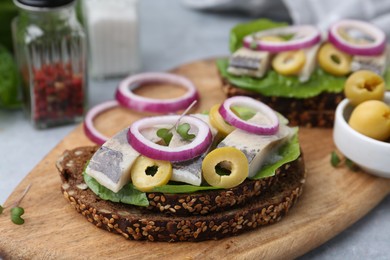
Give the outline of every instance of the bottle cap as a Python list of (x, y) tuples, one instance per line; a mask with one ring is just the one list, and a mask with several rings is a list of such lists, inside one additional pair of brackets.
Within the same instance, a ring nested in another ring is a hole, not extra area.
[(76, 0), (14, 0), (14, 1), (17, 5), (20, 4), (25, 5), (23, 6), (42, 8), (54, 8), (59, 7), (70, 4), (71, 3), (75, 1)]

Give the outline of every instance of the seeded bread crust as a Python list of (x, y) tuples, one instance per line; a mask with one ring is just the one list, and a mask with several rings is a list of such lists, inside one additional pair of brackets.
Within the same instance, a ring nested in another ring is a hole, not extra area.
[[(199, 241), (222, 238), (242, 233), (268, 224), (272, 224), (280, 220), (296, 202), (301, 193), (305, 178), (305, 171), (302, 157), (296, 159), (297, 167), (289, 166), (284, 167), (284, 171), (280, 173), (274, 184), (262, 192), (256, 199), (229, 210), (201, 215), (189, 215), (185, 216), (164, 214), (152, 211), (148, 209), (124, 204), (101, 200), (91, 191), (83, 181), (82, 172), (87, 159), (91, 157), (97, 147), (82, 147), (69, 151), (65, 151), (57, 163), (57, 167), (60, 172), (62, 183), (61, 189), (65, 198), (69, 201), (71, 205), (89, 221), (98, 227), (114, 233), (120, 234), (128, 239), (137, 240), (162, 241), (170, 242), (185, 241)], [(202, 203), (200, 198), (193, 201)], [(204, 196), (210, 192), (203, 192)]]
[(318, 127), (329, 128), (333, 127), (334, 121), (335, 110), (337, 106), (344, 98), (344, 93), (335, 93), (325, 92), (313, 97), (304, 99), (280, 97), (270, 97), (264, 96), (256, 92), (242, 89), (231, 85), (226, 79), (222, 79), (223, 84), (222, 88), (225, 94), (229, 97), (240, 95), (249, 96), (261, 101), (268, 105), (286, 117), (292, 126)]
[[(166, 194), (155, 192), (147, 193), (147, 198), (149, 202), (147, 209), (156, 212), (173, 215), (205, 215), (214, 212), (220, 212), (227, 209), (236, 207), (256, 198), (263, 192), (271, 187), (276, 183), (279, 177), (286, 173), (288, 168), (293, 171), (297, 171), (305, 168), (295, 161), (285, 165), (277, 170), (274, 176), (265, 178), (258, 180), (247, 180), (235, 187), (227, 190), (212, 190), (205, 192), (197, 192), (189, 194)], [(99, 147), (86, 147), (70, 151), (66, 151), (63, 155), (57, 162), (57, 167), (60, 172), (63, 182), (67, 181), (67, 176), (78, 172), (80, 167), (84, 167), (85, 162), (89, 160)]]

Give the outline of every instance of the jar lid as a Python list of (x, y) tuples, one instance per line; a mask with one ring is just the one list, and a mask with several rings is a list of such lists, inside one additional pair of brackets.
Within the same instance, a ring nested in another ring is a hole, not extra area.
[(70, 4), (71, 3), (75, 1), (76, 0), (16, 0), (14, 1), (23, 5), (31, 7), (46, 8), (54, 8), (59, 7)]

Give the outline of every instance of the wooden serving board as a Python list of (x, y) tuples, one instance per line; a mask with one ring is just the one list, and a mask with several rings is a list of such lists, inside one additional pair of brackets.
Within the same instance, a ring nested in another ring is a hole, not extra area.
[[(74, 210), (63, 197), (60, 190), (60, 179), (55, 166), (55, 161), (65, 149), (71, 149), (79, 146), (92, 144), (84, 135), (81, 124), (46, 156), (20, 184), (5, 203), (10, 204), (18, 198), (28, 184), (32, 183), (31, 189), (21, 204), (25, 209), (25, 224), (20, 226), (14, 225), (7, 214), (0, 215), (0, 256), (14, 258), (40, 259), (111, 258), (141, 259), (146, 258), (173, 259), (235, 258), (256, 259), (282, 259), (298, 257), (328, 240), (363, 216), (379, 203), (390, 191), (390, 180), (381, 179), (362, 172), (352, 172), (345, 167), (333, 168), (330, 163), (330, 154), (335, 148), (332, 139), (332, 131), (328, 129), (300, 129), (300, 141), (304, 153), (308, 174), (303, 194), (298, 203), (279, 223), (236, 236), (217, 241), (209, 241), (197, 243), (161, 243), (129, 241), (118, 235), (112, 234), (97, 228)], [(221, 88), (221, 83), (213, 59), (184, 65), (172, 72), (189, 77), (199, 88), (201, 100), (196, 110), (201, 111), (208, 109), (216, 102), (221, 102), (224, 98)], [(97, 128), (109, 135), (129, 125), (132, 121), (145, 115), (118, 108), (103, 114), (96, 119)], [(151, 85), (140, 89), (141, 94), (150, 96), (167, 97), (181, 94), (177, 87)]]

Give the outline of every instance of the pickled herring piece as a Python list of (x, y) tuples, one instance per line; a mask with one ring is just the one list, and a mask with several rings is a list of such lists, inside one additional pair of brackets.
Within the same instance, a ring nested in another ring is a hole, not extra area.
[[(280, 124), (278, 132), (274, 135), (262, 135), (252, 134), (239, 129), (236, 129), (218, 144), (218, 148), (227, 146), (234, 147), (242, 151), (247, 157), (249, 165), (249, 171), (248, 176), (253, 177), (261, 168), (264, 164), (271, 160), (274, 160), (273, 156), (275, 156), (274, 152), (282, 145), (289, 141), (293, 133), (293, 129), (284, 124)], [(256, 113), (248, 122), (264, 123), (269, 119), (260, 113)]]
[(234, 75), (246, 75), (255, 77), (260, 78), (264, 76), (267, 71), (269, 67), (270, 61), (270, 53), (262, 51), (256, 51), (248, 49), (243, 47), (238, 50), (230, 57), (229, 62), (228, 72)]
[(130, 170), (134, 162), (140, 154), (130, 146), (127, 140), (127, 135), (128, 129), (126, 128), (110, 139), (100, 147), (92, 157), (85, 171), (90, 176), (102, 185), (114, 192), (118, 192), (122, 187), (130, 181)]
[(352, 62), (351, 65), (351, 69), (352, 71), (365, 70), (369, 70), (374, 72), (379, 75), (384, 75), (387, 67), (389, 56), (388, 58), (389, 53), (387, 49), (382, 53), (382, 54), (374, 56), (367, 56), (357, 55), (353, 56)]
[[(202, 178), (202, 174), (201, 170), (203, 157), (204, 155), (198, 157), (191, 160), (179, 162), (172, 163), (172, 175), (171, 180), (191, 184), (196, 186), (200, 186), (203, 180)], [(210, 120), (208, 115), (200, 114), (194, 114), (192, 115), (202, 120), (208, 124), (210, 128), (213, 138), (213, 142), (209, 148), (209, 149), (205, 154), (213, 147), (216, 145), (214, 143), (216, 139), (217, 131), (211, 124)], [(187, 143), (187, 141), (181, 139), (180, 135), (174, 133), (169, 146), (179, 146)]]
[(317, 59), (316, 59), (320, 44), (317, 44), (309, 48), (303, 49), (302, 50), (304, 51), (306, 59), (305, 63), (298, 75), (300, 83), (301, 82), (305, 82), (309, 80), (311, 75), (316, 67), (316, 65)]

